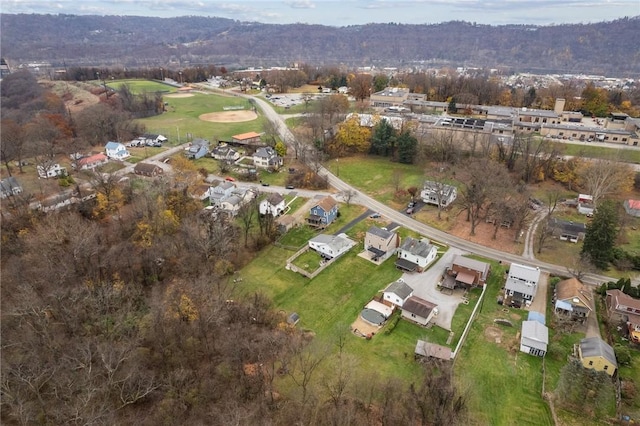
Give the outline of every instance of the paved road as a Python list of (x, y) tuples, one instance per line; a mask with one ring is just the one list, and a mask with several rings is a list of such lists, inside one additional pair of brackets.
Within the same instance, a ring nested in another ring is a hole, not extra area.
[[(369, 209), (378, 212), (402, 226), (428, 237), (442, 242), (452, 247), (488, 258), (505, 262), (513, 262), (541, 268), (542, 270), (551, 274), (567, 276), (568, 272), (566, 267), (526, 258), (522, 256), (504, 252), (477, 244), (449, 234), (426, 225), (404, 214), (393, 209), (350, 186), (325, 168), (321, 166), (319, 173), (327, 177), (329, 184), (341, 192), (351, 190), (356, 194), (351, 201), (365, 206)], [(287, 144), (291, 144), (295, 139), (281, 117), (263, 100), (258, 97), (244, 96), (252, 98), (261, 109), (267, 118), (273, 122), (283, 141)], [(605, 281), (613, 280), (611, 277), (590, 273), (584, 275), (582, 281), (587, 284), (598, 285)]]
[(451, 330), (451, 325), (452, 319), (457, 307), (462, 301), (462, 291), (456, 290), (453, 294), (449, 295), (438, 290), (437, 285), (447, 266), (451, 264), (456, 254), (466, 254), (462, 250), (452, 247), (442, 256), (438, 260), (433, 266), (423, 273), (407, 273), (403, 274), (402, 278), (410, 287), (414, 289), (414, 295), (434, 303), (438, 305), (438, 315), (435, 319), (435, 324), (446, 330)]

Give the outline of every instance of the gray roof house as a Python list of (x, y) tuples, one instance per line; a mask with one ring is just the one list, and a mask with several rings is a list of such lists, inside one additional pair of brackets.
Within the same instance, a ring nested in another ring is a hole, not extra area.
[(421, 298), (414, 296), (412, 296), (404, 302), (402, 309), (402, 317), (422, 325), (427, 325), (438, 313), (437, 305)]
[(272, 168), (276, 169), (283, 165), (283, 158), (279, 156), (275, 150), (271, 147), (261, 147), (254, 153), (253, 158), (254, 166), (258, 168)]
[(586, 226), (584, 223), (562, 220), (553, 217), (549, 219), (549, 226), (553, 235), (563, 241), (569, 241), (575, 243), (585, 238), (586, 233)]
[(367, 231), (365, 235), (364, 248), (372, 261), (380, 263), (392, 256), (397, 250), (399, 243), (399, 238), (397, 234), (384, 228), (379, 228), (375, 226), (371, 226)]
[(546, 354), (549, 341), (548, 328), (537, 320), (529, 320), (524, 322), (523, 320), (522, 327), (520, 347), (520, 351), (531, 355), (543, 357)]
[(402, 242), (397, 251), (398, 255), (396, 262), (396, 266), (401, 269), (411, 272), (415, 271), (420, 272), (424, 271), (437, 257), (437, 247), (430, 243), (429, 239), (424, 239), (418, 240), (407, 236)]
[(383, 291), (383, 301), (387, 302), (398, 307), (402, 307), (404, 303), (407, 299), (413, 295), (413, 290), (403, 279), (398, 279), (398, 280), (390, 284)]
[(438, 205), (439, 204), (443, 207), (449, 206), (457, 197), (457, 189), (455, 186), (433, 181), (425, 181), (420, 195), (423, 201), (428, 204)]
[(506, 281), (505, 288), (505, 293), (507, 296), (519, 301), (530, 301), (534, 298), (541, 273), (540, 269), (528, 266), (512, 263), (509, 270), (509, 274)]
[(582, 365), (587, 368), (605, 372), (611, 376), (614, 375), (617, 369), (617, 360), (615, 354), (614, 349), (600, 338), (598, 337), (589, 337), (581, 340), (578, 347), (578, 352)]
[(343, 234), (335, 235), (320, 234), (310, 239), (308, 243), (310, 248), (315, 250), (323, 257), (329, 259), (335, 258), (343, 254), (356, 244), (353, 240), (349, 239), (346, 234), (342, 233)]
[(11, 176), (0, 181), (0, 198), (4, 199), (5, 198), (22, 193), (23, 189), (15, 177)]

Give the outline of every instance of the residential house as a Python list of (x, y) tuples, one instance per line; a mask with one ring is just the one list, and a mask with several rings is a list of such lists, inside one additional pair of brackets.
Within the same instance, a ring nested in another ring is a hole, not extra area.
[(554, 297), (555, 301), (554, 305), (556, 315), (563, 317), (578, 318), (584, 318), (588, 317), (594, 308), (591, 290), (575, 277), (564, 280), (557, 283), (554, 290)]
[(337, 218), (338, 212), (338, 202), (330, 196), (326, 196), (319, 200), (310, 210), (310, 214), (307, 220), (308, 224), (317, 227), (325, 227), (332, 223)]
[(0, 198), (4, 199), (11, 196), (17, 195), (23, 192), (22, 188), (15, 177), (11, 176), (0, 181)]
[(134, 170), (134, 174), (138, 175), (150, 177), (154, 177), (159, 175), (163, 173), (164, 171), (160, 166), (152, 163), (140, 162), (135, 165)]
[(108, 163), (108, 158), (104, 153), (99, 153), (90, 156), (81, 158), (76, 160), (74, 164), (77, 171), (78, 170), (92, 170), (103, 165)]
[(578, 199), (578, 206), (577, 204), (578, 213), (583, 214), (589, 216), (593, 215), (595, 210), (595, 206), (593, 201), (593, 197), (591, 195), (583, 194), (579, 194)]
[(421, 325), (426, 326), (438, 313), (437, 305), (416, 296), (410, 296), (404, 303), (402, 307), (402, 317), (417, 323)]
[(220, 204), (220, 209), (226, 212), (232, 216), (236, 216), (243, 204), (242, 198), (237, 195), (232, 195), (224, 199)]
[(343, 233), (335, 236), (334, 235), (320, 234), (309, 240), (309, 247), (317, 252), (323, 257), (327, 259), (331, 259), (336, 258), (348, 251), (353, 246), (357, 243), (350, 239)]
[(584, 223), (562, 220), (552, 217), (548, 221), (551, 234), (562, 241), (569, 241), (575, 243), (581, 240), (583, 240), (586, 234), (586, 226)]
[(490, 273), (490, 264), (456, 254), (453, 260), (451, 266), (447, 268), (447, 272), (441, 285), (446, 288), (453, 289), (460, 286), (467, 288), (477, 286), (481, 287), (485, 285)]
[(615, 320), (624, 321), (627, 325), (629, 333), (629, 338), (636, 343), (640, 343), (640, 299), (637, 299), (630, 296), (617, 289), (613, 289), (606, 292), (606, 304), (609, 318)]
[(45, 179), (51, 178), (55, 178), (66, 175), (66, 168), (61, 166), (57, 163), (53, 164), (42, 164), (35, 166), (39, 177)]
[(253, 163), (256, 168), (272, 169), (276, 169), (280, 168), (283, 164), (283, 158), (279, 156), (275, 150), (271, 147), (261, 147), (254, 153), (253, 158)]
[(296, 220), (294, 216), (290, 215), (282, 215), (275, 220), (278, 232), (280, 235), (284, 234), (296, 226)]
[(397, 250), (398, 256), (396, 262), (396, 266), (401, 269), (411, 272), (422, 272), (437, 258), (437, 247), (431, 243), (428, 239), (424, 239), (418, 240), (410, 237), (406, 237)]
[(522, 326), (520, 347), (520, 351), (531, 355), (544, 357), (547, 351), (547, 347), (549, 342), (549, 337), (548, 328), (543, 324), (535, 320), (526, 320), (528, 321), (523, 321)]
[(636, 217), (640, 217), (640, 200), (637, 200), (629, 199), (624, 201), (624, 208), (627, 214)]
[(402, 307), (408, 298), (410, 298), (413, 294), (413, 290), (403, 279), (398, 279), (398, 280), (390, 284), (387, 288), (383, 290), (383, 301), (394, 306)]
[(385, 228), (379, 228), (375, 226), (371, 226), (365, 235), (364, 246), (372, 260), (380, 263), (395, 254), (399, 244), (399, 237), (396, 232), (389, 231)]
[(190, 194), (191, 197), (199, 200), (203, 201), (210, 198), (210, 197), (213, 193), (213, 189), (210, 185), (206, 184), (201, 184), (193, 188)]
[(216, 147), (212, 150), (211, 155), (215, 159), (227, 162), (234, 162), (241, 157), (240, 153), (235, 150), (231, 147), (225, 144)]
[(428, 342), (420, 340), (418, 340), (414, 352), (415, 356), (435, 358), (449, 361), (452, 357), (452, 352), (449, 347), (443, 346)]
[(105, 152), (106, 156), (112, 159), (121, 161), (131, 156), (131, 155), (124, 145), (122, 143), (110, 141), (105, 145)]
[(540, 269), (528, 266), (512, 263), (508, 275), (505, 286), (505, 294), (513, 300), (521, 302), (530, 302), (534, 298), (537, 288), (538, 283), (540, 279), (541, 273)]
[(216, 206), (220, 207), (222, 202), (231, 196), (235, 188), (234, 184), (228, 181), (223, 181), (213, 188), (212, 192), (210, 196), (210, 203), (212, 206)]
[(617, 369), (617, 362), (614, 349), (599, 337), (589, 337), (581, 340), (578, 347), (578, 355), (582, 365), (586, 368), (606, 372), (610, 377), (614, 375)]
[(457, 187), (439, 182), (429, 181), (425, 181), (420, 196), (424, 203), (436, 205), (440, 204), (444, 209), (456, 200), (457, 196)]
[(269, 214), (276, 217), (282, 214), (285, 208), (286, 204), (285, 200), (281, 194), (275, 193), (271, 193), (268, 197), (262, 200), (259, 205), (259, 211), (261, 215)]
[(191, 142), (189, 147), (185, 150), (185, 154), (187, 158), (195, 160), (201, 158), (205, 156), (209, 153), (209, 141), (204, 139), (196, 139)]
[(145, 145), (150, 146), (162, 146), (162, 144), (168, 141), (168, 138), (162, 135), (156, 134), (151, 134), (147, 133), (142, 135), (139, 139), (145, 140), (144, 141)]
[(246, 133), (240, 134), (232, 136), (232, 142), (234, 143), (248, 145), (258, 145), (262, 144), (261, 139), (261, 134), (254, 132), (248, 132)]

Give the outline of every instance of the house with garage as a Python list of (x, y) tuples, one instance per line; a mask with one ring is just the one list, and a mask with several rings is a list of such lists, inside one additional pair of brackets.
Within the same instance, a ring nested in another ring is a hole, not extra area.
[(137, 175), (151, 177), (155, 177), (159, 175), (163, 174), (164, 171), (159, 165), (151, 163), (139, 162), (134, 167), (134, 173)]
[(23, 189), (14, 176), (10, 176), (0, 181), (0, 198), (3, 199), (13, 196), (17, 195), (23, 192)]
[(470, 288), (476, 286), (481, 287), (485, 285), (490, 273), (490, 264), (485, 262), (480, 261), (457, 254), (455, 255), (451, 265), (447, 269), (442, 281), (441, 286), (452, 290), (458, 287)]
[(223, 181), (213, 188), (212, 192), (210, 196), (210, 203), (212, 206), (216, 206), (220, 207), (222, 202), (231, 196), (235, 188), (234, 184), (228, 181)]
[(195, 160), (201, 158), (205, 156), (209, 153), (209, 141), (205, 139), (196, 139), (191, 142), (189, 147), (185, 151), (185, 156), (189, 159)]
[(110, 141), (105, 145), (105, 155), (111, 159), (121, 161), (131, 156), (131, 155), (124, 145), (122, 143)]
[(375, 226), (371, 226), (367, 231), (365, 235), (364, 247), (371, 260), (379, 264), (395, 254), (398, 247), (400, 239), (397, 233), (389, 231), (385, 228), (379, 228)]
[(214, 159), (227, 162), (234, 162), (242, 157), (239, 152), (235, 150), (231, 147), (225, 144), (216, 147), (212, 150), (211, 155)]
[(274, 148), (270, 147), (261, 147), (254, 153), (253, 158), (253, 163), (256, 168), (271, 169), (278, 170), (283, 164), (283, 158), (278, 155)]
[(333, 222), (338, 216), (339, 207), (337, 201), (330, 196), (325, 196), (312, 206), (310, 210), (309, 216), (307, 219), (307, 223), (312, 226), (320, 228), (324, 228)]
[(437, 247), (425, 238), (418, 240), (411, 237), (406, 237), (402, 242), (397, 251), (398, 255), (395, 266), (408, 272), (422, 272), (437, 258)]
[(532, 301), (536, 293), (538, 283), (541, 276), (541, 272), (539, 268), (532, 267), (520, 264), (512, 263), (509, 269), (508, 276), (505, 285), (505, 296), (518, 303), (526, 303)]
[(99, 153), (86, 157), (80, 158), (75, 161), (74, 166), (76, 170), (92, 170), (108, 163), (108, 158), (104, 153)]
[(609, 376), (613, 376), (617, 369), (617, 362), (614, 349), (600, 338), (598, 337), (589, 337), (581, 340), (578, 346), (578, 356), (583, 367), (607, 373)]
[(310, 248), (314, 250), (324, 258), (327, 259), (334, 259), (345, 253), (356, 244), (355, 241), (351, 240), (346, 234), (342, 233), (343, 234), (336, 235), (320, 234), (310, 239), (308, 243)]
[(553, 236), (561, 240), (576, 243), (584, 239), (586, 232), (586, 225), (583, 223), (558, 219), (553, 217), (550, 217), (548, 223), (549, 228)]
[(640, 300), (632, 297), (617, 289), (612, 289), (606, 291), (606, 297), (605, 301), (609, 318), (611, 321), (620, 321), (625, 323), (629, 332), (629, 339), (636, 343), (640, 343)]
[(145, 145), (150, 146), (158, 147), (162, 146), (162, 144), (168, 141), (168, 138), (162, 135), (146, 133), (139, 137), (139, 139), (143, 140)]
[(593, 297), (590, 289), (584, 285), (581, 281), (574, 277), (556, 283), (554, 290), (554, 313), (560, 318), (582, 319), (586, 318), (592, 313), (594, 308)]
[(285, 200), (281, 194), (275, 193), (271, 193), (268, 197), (262, 200), (259, 205), (259, 211), (261, 215), (265, 215), (269, 214), (275, 217), (281, 215), (284, 211), (286, 204)]
[(536, 320), (523, 321), (522, 325), (520, 347), (520, 351), (535, 356), (544, 357), (547, 351), (549, 340), (548, 328), (543, 324)]
[(404, 303), (402, 307), (402, 317), (418, 324), (425, 326), (431, 322), (438, 313), (437, 305), (416, 296), (410, 296)]
[(626, 213), (634, 217), (640, 217), (640, 200), (628, 199), (624, 201), (624, 208)]
[(402, 307), (406, 301), (413, 295), (413, 290), (403, 279), (398, 279), (398, 280), (390, 284), (383, 291), (383, 303), (394, 306)]
[(56, 178), (61, 176), (65, 176), (67, 173), (66, 168), (57, 163), (44, 162), (44, 163), (37, 165), (36, 168), (39, 177), (43, 179)]
[(425, 181), (422, 188), (420, 195), (424, 203), (438, 206), (440, 204), (441, 207), (446, 208), (457, 199), (457, 189), (455, 186), (433, 181)]

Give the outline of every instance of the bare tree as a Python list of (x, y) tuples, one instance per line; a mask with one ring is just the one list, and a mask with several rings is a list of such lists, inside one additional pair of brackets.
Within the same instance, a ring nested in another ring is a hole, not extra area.
[(341, 192), (343, 198), (346, 204), (349, 205), (353, 199), (357, 194), (358, 193), (354, 190), (352, 189), (348, 189)]
[(635, 173), (630, 165), (616, 161), (601, 159), (593, 159), (586, 163), (580, 174), (582, 185), (589, 195), (593, 196), (593, 201), (595, 205), (603, 198), (632, 188)]
[(243, 204), (240, 208), (237, 216), (240, 221), (244, 235), (244, 241), (245, 247), (248, 247), (248, 238), (250, 230), (254, 226), (255, 222), (254, 220), (258, 211), (257, 197), (252, 199), (252, 200), (248, 202)]

